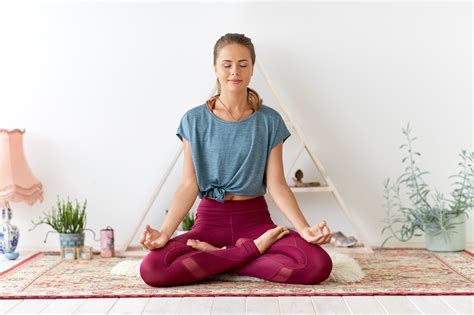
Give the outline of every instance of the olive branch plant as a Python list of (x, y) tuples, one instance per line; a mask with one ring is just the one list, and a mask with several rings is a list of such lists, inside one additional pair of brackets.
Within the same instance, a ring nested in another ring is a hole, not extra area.
[[(415, 162), (415, 155), (422, 156), (419, 152), (414, 151), (412, 143), (418, 138), (410, 138), (410, 124), (408, 123), (406, 129), (401, 128), (409, 143), (401, 145), (400, 149), (407, 148), (407, 155), (402, 159), (402, 163), (406, 164), (404, 173), (390, 186), (390, 178), (384, 179), (384, 197), (386, 201), (386, 217), (382, 222), (388, 224), (382, 229), (381, 234), (388, 230), (392, 234), (383, 241), (381, 249), (389, 239), (394, 237), (400, 241), (405, 242), (414, 236), (421, 236), (417, 230), (436, 235), (453, 228), (457, 224), (461, 224), (465, 222), (456, 223), (450, 221), (462, 214), (469, 218), (468, 212), (474, 207), (474, 171), (473, 167), (474, 153), (462, 149), (459, 155), (463, 161), (458, 163), (461, 167), (460, 172), (447, 178), (457, 178), (453, 184), (455, 188), (451, 194), (452, 199), (445, 198), (443, 194), (436, 189), (432, 204), (428, 199), (429, 188), (422, 177), (429, 173), (418, 168)], [(405, 206), (402, 202), (400, 195), (400, 184), (405, 184), (408, 188), (407, 194), (412, 206)], [(400, 229), (396, 230), (395, 225), (401, 225)], [(398, 214), (392, 214), (393, 210), (398, 210)]]

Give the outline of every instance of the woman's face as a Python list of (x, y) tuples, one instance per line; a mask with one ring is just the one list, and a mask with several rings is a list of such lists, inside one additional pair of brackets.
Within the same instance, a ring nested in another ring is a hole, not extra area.
[(229, 44), (220, 49), (216, 62), (215, 69), (216, 75), (220, 83), (222, 91), (223, 89), (234, 92), (241, 91), (246, 91), (253, 74), (253, 67), (249, 49), (243, 45), (235, 44)]

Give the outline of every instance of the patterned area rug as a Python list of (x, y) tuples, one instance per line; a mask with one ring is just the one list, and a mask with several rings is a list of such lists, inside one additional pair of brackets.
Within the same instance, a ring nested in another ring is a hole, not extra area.
[(436, 253), (421, 249), (374, 249), (374, 254), (360, 253), (348, 254), (359, 263), (366, 276), (360, 282), (344, 283), (328, 280), (316, 285), (285, 284), (267, 281), (241, 281), (224, 280), (218, 276), (191, 285), (159, 288), (154, 288), (147, 285), (138, 277), (118, 276), (112, 275), (110, 271), (121, 260), (134, 258), (124, 257), (102, 258), (96, 254), (92, 260), (65, 261), (61, 259), (58, 253), (47, 252), (39, 253), (22, 263), (0, 275), (0, 298), (81, 298), (187, 296), (309, 296), (336, 295), (340, 296), (355, 295), (474, 295), (474, 257), (467, 252)]

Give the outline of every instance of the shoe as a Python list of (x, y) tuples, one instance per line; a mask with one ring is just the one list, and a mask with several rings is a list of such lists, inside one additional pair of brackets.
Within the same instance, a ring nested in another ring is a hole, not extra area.
[(351, 247), (357, 244), (357, 242), (358, 242), (356, 238), (352, 236), (348, 237), (343, 233), (339, 231), (337, 233), (336, 231), (332, 237), (331, 242), (335, 244), (335, 246), (340, 247)]

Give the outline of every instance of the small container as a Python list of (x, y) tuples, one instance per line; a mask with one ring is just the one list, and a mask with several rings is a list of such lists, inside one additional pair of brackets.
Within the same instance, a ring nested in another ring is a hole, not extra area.
[(65, 247), (61, 248), (61, 255), (63, 259), (68, 260), (75, 260), (77, 257), (77, 247)]
[(113, 257), (115, 256), (114, 247), (114, 233), (113, 229), (109, 226), (108, 225), (106, 229), (101, 229), (100, 232), (100, 241), (101, 247), (100, 252), (100, 256), (105, 258), (108, 257)]
[(80, 259), (85, 260), (89, 260), (93, 258), (93, 250), (91, 246), (82, 246), (78, 248), (77, 253), (77, 258)]

